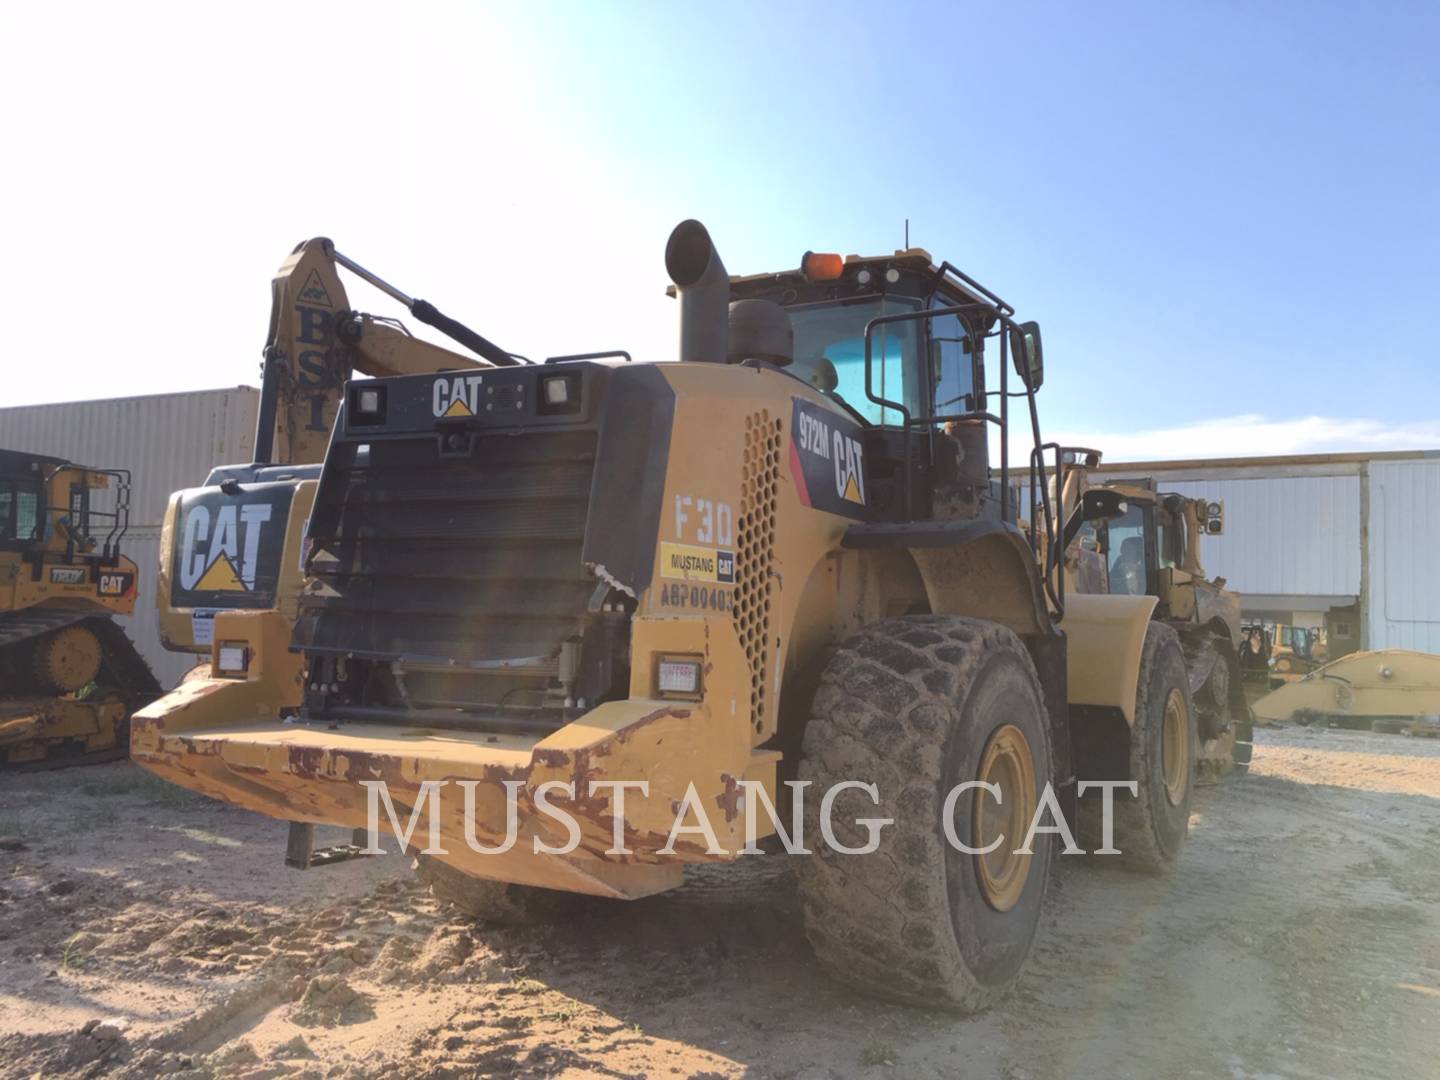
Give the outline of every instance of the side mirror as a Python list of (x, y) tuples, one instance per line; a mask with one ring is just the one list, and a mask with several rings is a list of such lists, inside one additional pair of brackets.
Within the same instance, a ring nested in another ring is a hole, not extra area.
[(1030, 321), (1011, 328), (1010, 335), (1010, 347), (1016, 372), (1029, 391), (1037, 391), (1043, 383), (1043, 352), (1040, 329), (1038, 322)]

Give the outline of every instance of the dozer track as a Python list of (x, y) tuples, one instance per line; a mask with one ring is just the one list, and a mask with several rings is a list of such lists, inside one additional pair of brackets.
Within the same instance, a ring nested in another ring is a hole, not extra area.
[[(160, 683), (123, 630), (107, 616), (66, 609), (38, 607), (0, 616), (0, 668), (5, 674), (0, 689), (0, 770), (49, 769), (114, 760), (128, 756), (128, 716), (161, 694)], [(27, 653), (43, 636), (76, 625), (94, 634), (101, 647), (101, 669), (92, 686), (76, 695), (36, 694)]]

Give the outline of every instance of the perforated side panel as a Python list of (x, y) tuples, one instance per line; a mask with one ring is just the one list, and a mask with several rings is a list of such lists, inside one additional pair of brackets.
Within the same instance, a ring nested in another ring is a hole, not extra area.
[(769, 634), (773, 580), (770, 575), (776, 532), (776, 504), (781, 462), (781, 421), (763, 410), (746, 418), (741, 504), (738, 522), (736, 562), (736, 590), (733, 615), (740, 640), (748, 658), (752, 687), (752, 718), (757, 731), (764, 728), (769, 704), (770, 659)]

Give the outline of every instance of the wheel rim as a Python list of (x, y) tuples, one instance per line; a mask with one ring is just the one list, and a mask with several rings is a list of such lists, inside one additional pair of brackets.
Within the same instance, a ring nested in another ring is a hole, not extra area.
[(1188, 715), (1183, 694), (1179, 688), (1172, 688), (1166, 700), (1162, 732), (1162, 771), (1167, 798), (1172, 806), (1179, 806), (1185, 800), (1190, 764), (1190, 748), (1188, 734)]
[(986, 788), (977, 789), (973, 818), (973, 847), (981, 851), (994, 845), (994, 850), (974, 856), (981, 894), (993, 909), (1002, 912), (1010, 910), (1020, 899), (1028, 879), (1032, 855), (1016, 852), (1027, 831), (1038, 804), (1032, 753), (1024, 733), (1017, 726), (1005, 724), (993, 733), (982, 756), (976, 777), (980, 781), (995, 785), (1001, 793), (998, 802)]

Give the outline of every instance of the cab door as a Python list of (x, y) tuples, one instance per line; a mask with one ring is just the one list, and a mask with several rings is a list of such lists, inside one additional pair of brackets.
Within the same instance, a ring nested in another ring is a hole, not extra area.
[(1129, 499), (1125, 514), (1105, 522), (1100, 531), (1101, 542), (1107, 577), (1107, 591), (1112, 595), (1159, 595), (1158, 561), (1152, 505)]

